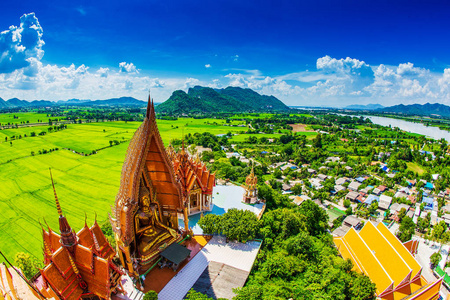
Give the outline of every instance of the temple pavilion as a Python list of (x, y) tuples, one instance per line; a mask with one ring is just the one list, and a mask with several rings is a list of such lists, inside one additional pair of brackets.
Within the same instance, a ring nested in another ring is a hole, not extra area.
[[(134, 135), (130, 142), (122, 169), (120, 187), (111, 213), (110, 219), (117, 243), (117, 251), (121, 262), (129, 275), (137, 280), (160, 258), (160, 254), (171, 245), (181, 241), (188, 231), (188, 207), (184, 201), (182, 188), (176, 177), (173, 165), (165, 149), (157, 126), (154, 106), (149, 96), (146, 116), (143, 122)], [(178, 214), (184, 216), (184, 230), (179, 229), (178, 222)]]
[(184, 204), (187, 208), (187, 214), (190, 215), (212, 210), (212, 196), (213, 188), (215, 185), (215, 174), (210, 172), (198, 157), (194, 161), (194, 158), (188, 154), (184, 147), (184, 142), (182, 148), (178, 153), (171, 154), (175, 175), (181, 186), (183, 198), (185, 203)]
[(64, 299), (68, 300), (77, 299), (111, 299), (111, 293), (122, 292), (120, 280), (122, 273), (112, 262), (115, 252), (108, 242), (96, 220), (91, 228), (86, 225), (77, 233), (74, 232), (62, 212), (52, 179), (52, 182), (59, 219), (59, 235), (48, 226), (48, 230), (42, 229), (45, 268), (40, 270), (41, 278), (38, 278), (40, 293), (47, 298)]
[(377, 299), (387, 300), (412, 299), (421, 300), (438, 299), (443, 277), (433, 282), (427, 282), (422, 273), (422, 268), (410, 251), (414, 252), (417, 248), (417, 244), (411, 243), (402, 244), (389, 230), (381, 221), (377, 226), (368, 221), (359, 233), (352, 227), (344, 236), (334, 238), (334, 242), (342, 257), (346, 259), (351, 259), (353, 263), (353, 270), (359, 272), (363, 273), (371, 279), (376, 285), (376, 293)]

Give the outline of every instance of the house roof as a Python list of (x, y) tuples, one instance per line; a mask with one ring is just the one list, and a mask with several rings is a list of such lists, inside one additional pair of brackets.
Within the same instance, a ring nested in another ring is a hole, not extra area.
[(366, 198), (365, 203), (366, 204), (370, 205), (373, 201), (375, 201), (379, 202), (379, 197), (374, 195), (370, 195)]
[(353, 181), (355, 182), (351, 182), (348, 186), (349, 189), (358, 190), (358, 188), (359, 188), (361, 184), (359, 182)]

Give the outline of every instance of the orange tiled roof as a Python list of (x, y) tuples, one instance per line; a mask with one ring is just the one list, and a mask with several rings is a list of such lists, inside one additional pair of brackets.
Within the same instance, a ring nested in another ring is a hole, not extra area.
[(70, 254), (69, 251), (60, 244), (58, 248), (56, 248), (59, 236), (50, 229), (46, 232), (43, 228), (44, 248), (44, 255), (47, 261), (46, 266), (41, 273), (47, 283), (51, 286), (52, 290), (65, 299), (77, 299), (84, 293), (76, 277), (76, 272), (71, 264), (69, 256), (71, 255), (76, 267), (82, 278), (87, 284), (89, 292), (104, 298), (108, 298), (111, 292), (109, 285), (111, 268), (115, 270), (114, 266), (111, 265), (110, 260), (115, 254), (115, 252), (106, 239), (97, 222), (90, 228), (86, 225), (77, 233), (78, 243), (74, 248), (74, 252)]
[(215, 186), (215, 174), (210, 172), (202, 162), (198, 161), (194, 161), (194, 159), (187, 154), (183, 147), (174, 157), (173, 164), (175, 173), (177, 178), (180, 182), (182, 189), (183, 194), (185, 195), (189, 194), (195, 183), (201, 188), (204, 194), (212, 194), (213, 187)]

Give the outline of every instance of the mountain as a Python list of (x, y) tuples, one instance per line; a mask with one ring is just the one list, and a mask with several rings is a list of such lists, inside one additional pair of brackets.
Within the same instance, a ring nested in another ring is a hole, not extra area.
[(249, 88), (244, 89), (237, 87), (228, 87), (224, 89), (217, 90), (220, 94), (229, 96), (234, 98), (242, 102), (246, 103), (255, 109), (260, 109), (264, 110), (268, 109), (275, 110), (286, 110), (289, 108), (285, 104), (275, 97), (271, 96), (261, 95)]
[(286, 111), (290, 109), (276, 97), (261, 95), (250, 89), (244, 89), (237, 87), (228, 87), (224, 89), (213, 89), (208, 87), (196, 86), (189, 89), (187, 93), (181, 90), (175, 91), (167, 100), (156, 107), (157, 112), (171, 115), (192, 114), (223, 112), (238, 112), (261, 111)]
[(120, 98), (115, 98), (103, 100), (88, 100), (70, 99), (66, 101), (60, 100), (55, 102), (46, 100), (36, 100), (30, 101), (22, 100), (15, 98), (10, 99), (6, 101), (0, 98), (0, 109), (5, 108), (11, 108), (34, 107), (43, 107), (64, 106), (68, 105), (73, 106), (139, 106), (146, 107), (147, 102), (143, 101), (130, 97), (122, 97)]
[(424, 116), (437, 115), (444, 117), (450, 117), (450, 107), (442, 104), (435, 103), (433, 104), (427, 103), (422, 105), (418, 104), (406, 105), (401, 104), (376, 110), (382, 112), (395, 113), (399, 114), (412, 115), (420, 115)]
[(383, 109), (384, 107), (383, 105), (377, 104), (369, 104), (365, 105), (353, 104), (354, 105), (350, 105), (343, 108), (345, 109), (358, 110), (372, 110)]
[(13, 98), (8, 100), (7, 99), (7, 103), (8, 107), (23, 107), (30, 106), (31, 104), (30, 102), (23, 100), (21, 100), (17, 98)]
[(0, 99), (0, 109), (3, 108), (9, 107), (8, 106), (8, 105), (6, 101), (1, 98)]

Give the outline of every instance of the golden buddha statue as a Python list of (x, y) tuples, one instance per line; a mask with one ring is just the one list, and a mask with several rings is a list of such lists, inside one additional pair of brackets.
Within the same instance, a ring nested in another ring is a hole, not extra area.
[(164, 242), (165, 240), (178, 237), (177, 231), (163, 224), (160, 219), (159, 206), (157, 202), (152, 202), (149, 191), (145, 186), (141, 185), (139, 196), (140, 202), (139, 208), (140, 207), (135, 216), (135, 227), (136, 239), (138, 242), (139, 253), (145, 256), (151, 253), (153, 248)]

